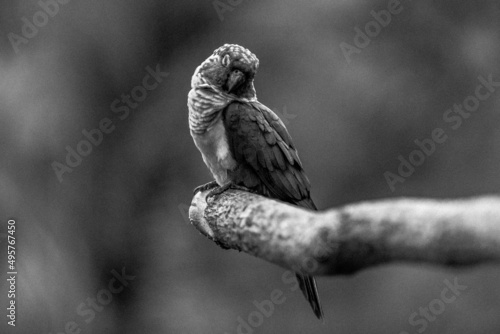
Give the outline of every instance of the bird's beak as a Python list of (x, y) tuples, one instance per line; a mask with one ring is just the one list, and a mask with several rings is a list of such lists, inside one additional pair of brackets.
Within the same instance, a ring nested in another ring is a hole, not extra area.
[(230, 93), (237, 88), (243, 83), (244, 79), (244, 74), (240, 71), (233, 71), (228, 79), (227, 84), (228, 88), (228, 92)]

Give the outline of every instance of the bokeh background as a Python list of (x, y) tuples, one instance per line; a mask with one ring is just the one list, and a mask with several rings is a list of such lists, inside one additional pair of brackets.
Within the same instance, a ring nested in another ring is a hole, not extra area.
[[(446, 278), (467, 286), (466, 290), (424, 329), (425, 333), (500, 333), (499, 266), (485, 266), (457, 271), (412, 264), (378, 267), (350, 277), (319, 277), (318, 282), (327, 323), (317, 321), (299, 291), (291, 291), (281, 278), (284, 269), (236, 251), (224, 251), (203, 237), (186, 221), (193, 188), (211, 179), (189, 135), (186, 102), (193, 70), (223, 43), (237, 43), (249, 48), (259, 57), (261, 65), (255, 83), (259, 99), (283, 117), (295, 141), (313, 186), (313, 196), (321, 210), (357, 201), (404, 196), (451, 198), (497, 193), (500, 188), (500, 92), (494, 92), (455, 132), (442, 120), (445, 111), (474, 93), (480, 75), (500, 79), (500, 6), (498, 1), (401, 1), (402, 11), (348, 62), (339, 45), (343, 42), (353, 45), (354, 29), (374, 20), (369, 11), (387, 9), (388, 1), (174, 1), (86, 0), (61, 4), (57, 13), (16, 51), (9, 40), (10, 32), (22, 36), (23, 16), (31, 22), (41, 8), (37, 1), (3, 1), (0, 6), (0, 216), (1, 269), (5, 274), (7, 218), (17, 219), (17, 327), (7, 326), (4, 313), (0, 325), (1, 333), (63, 333), (68, 322), (75, 321), (83, 333), (237, 333), (238, 317), (245, 319), (256, 309), (252, 301), (268, 299), (275, 288), (283, 291), (286, 300), (252, 333), (415, 333), (423, 327), (410, 325), (409, 316), (440, 296)], [(429, 138), (434, 128), (443, 128), (449, 137), (404, 183), (398, 183), (394, 192), (388, 186), (383, 172), (397, 172), (399, 155), (407, 157), (416, 147), (413, 140)], [(83, 138), (82, 131), (96, 128), (104, 117), (111, 119), (116, 128), (59, 183), (52, 166), (53, 161), (64, 163), (67, 145), (75, 148)], [(158, 66), (169, 75), (123, 121), (110, 108), (112, 101), (141, 84), (148, 68)], [(77, 307), (108, 287), (114, 269), (136, 277), (86, 324)], [(6, 282), (2, 278), (0, 300), (3, 311), (7, 307)]]

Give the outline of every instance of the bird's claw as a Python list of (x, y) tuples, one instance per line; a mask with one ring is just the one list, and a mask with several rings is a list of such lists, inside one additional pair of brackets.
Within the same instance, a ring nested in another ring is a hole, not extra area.
[(206, 198), (207, 199), (217, 196), (230, 189), (239, 190), (247, 192), (252, 192), (251, 190), (245, 187), (230, 183), (226, 184), (226, 185), (212, 189), (207, 195)]
[(197, 187), (193, 190), (193, 194), (195, 195), (199, 192), (203, 192), (214, 188), (218, 187), (218, 185), (216, 181), (212, 181), (205, 184), (201, 185)]

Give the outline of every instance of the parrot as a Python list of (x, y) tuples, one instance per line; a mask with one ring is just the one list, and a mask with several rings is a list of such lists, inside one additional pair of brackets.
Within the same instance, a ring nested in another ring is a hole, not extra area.
[[(214, 180), (196, 188), (194, 192), (211, 190), (206, 197), (214, 196), (231, 188), (249, 191), (266, 197), (275, 199), (311, 210), (318, 210), (310, 195), (310, 183), (306, 175), (291, 137), (282, 121), (273, 111), (257, 100), (254, 78), (259, 66), (259, 59), (246, 48), (236, 44), (224, 44), (196, 68), (191, 80), (191, 89), (188, 94), (189, 127), (191, 136)], [(296, 272), (299, 287), (312, 308), (317, 319), (323, 319), (323, 313), (314, 277)]]

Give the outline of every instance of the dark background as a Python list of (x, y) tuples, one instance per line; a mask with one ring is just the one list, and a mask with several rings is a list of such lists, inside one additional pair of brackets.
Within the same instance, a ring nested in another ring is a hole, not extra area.
[[(71, 320), (77, 322), (84, 333), (236, 333), (237, 317), (247, 318), (256, 309), (252, 302), (268, 299), (274, 289), (282, 290), (287, 300), (253, 332), (257, 333), (415, 333), (422, 327), (409, 325), (409, 316), (440, 296), (446, 279), (468, 286), (466, 290), (424, 329), (426, 333), (500, 333), (500, 308), (499, 267), (490, 266), (454, 271), (419, 265), (394, 265), (371, 269), (350, 277), (319, 277), (318, 282), (327, 323), (318, 322), (302, 296), (280, 280), (283, 269), (242, 253), (221, 250), (191, 227), (185, 216), (195, 187), (212, 179), (189, 135), (186, 102), (193, 70), (216, 48), (227, 42), (245, 45), (261, 59), (255, 83), (259, 100), (282, 116), (298, 148), (313, 187), (313, 197), (321, 209), (364, 200), (404, 196), (451, 198), (498, 193), (500, 156), (500, 92), (493, 93), (456, 131), (442, 120), (445, 111), (474, 93), (480, 75), (500, 79), (500, 6), (497, 1), (401, 1), (402, 11), (348, 63), (339, 46), (342, 41), (353, 45), (354, 29), (374, 20), (369, 11), (387, 9), (388, 1), (241, 1), (219, 16), (212, 1), (72, 1), (59, 7), (59, 12), (16, 52), (9, 41), (9, 33), (21, 34), (23, 16), (31, 20), (40, 7), (36, 1), (4, 1), (0, 6), (0, 158), (1, 270), (7, 272), (6, 235), (8, 218), (17, 219), (17, 327), (6, 326), (7, 282), (1, 279), (1, 333), (60, 333)], [(384, 171), (397, 173), (399, 154), (407, 158), (416, 147), (413, 140), (429, 138), (434, 128), (443, 128), (449, 138), (392, 193), (384, 177)], [(70, 173), (65, 173), (60, 183), (51, 165), (55, 161), (64, 163), (67, 145), (75, 149), (85, 129), (94, 129), (105, 116), (117, 127)], [(158, 66), (170, 75), (123, 121), (109, 108), (113, 101), (142, 83), (147, 68)], [(136, 278), (88, 323), (76, 311), (79, 304), (97, 295), (122, 268)]]

